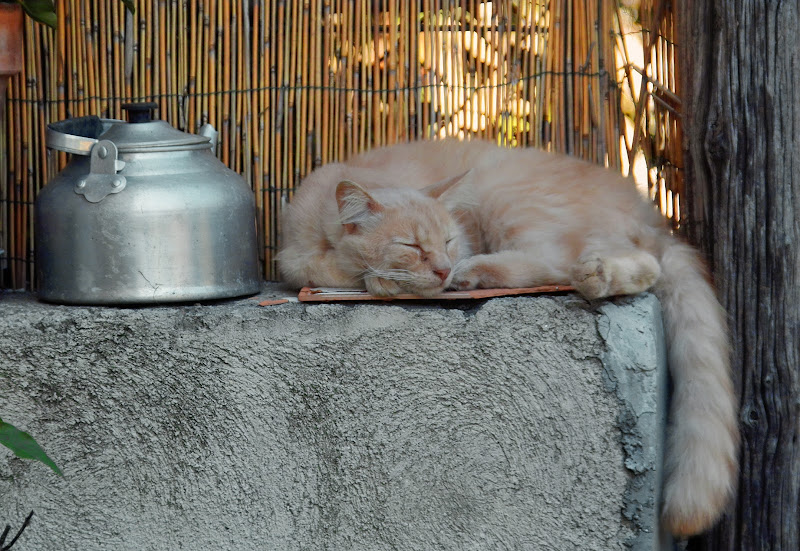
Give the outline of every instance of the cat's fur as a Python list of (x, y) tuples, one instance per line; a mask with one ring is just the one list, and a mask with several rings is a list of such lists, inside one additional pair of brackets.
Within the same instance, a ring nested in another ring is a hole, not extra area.
[(369, 152), (342, 164), (329, 164), (307, 176), (284, 214), (283, 246), (278, 259), (283, 277), (294, 286), (365, 287), (375, 295), (393, 295), (403, 292), (432, 295), (448, 288), (528, 287), (547, 284), (572, 284), (588, 300), (652, 289), (660, 299), (664, 310), (673, 388), (665, 465), (662, 517), (667, 528), (678, 537), (703, 532), (715, 522), (734, 493), (739, 439), (735, 398), (729, 371), (729, 352), (725, 318), (697, 252), (670, 235), (656, 210), (636, 192), (630, 181), (609, 170), (572, 158), (530, 149), (504, 149), (483, 141), (460, 142), (449, 140), (398, 145)]

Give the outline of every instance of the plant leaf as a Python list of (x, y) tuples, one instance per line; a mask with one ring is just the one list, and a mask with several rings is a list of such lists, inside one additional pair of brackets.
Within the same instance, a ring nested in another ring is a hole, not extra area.
[(0, 443), (8, 448), (18, 457), (24, 459), (30, 459), (39, 461), (51, 468), (57, 475), (63, 475), (60, 470), (39, 445), (28, 433), (21, 431), (9, 423), (4, 422), (0, 418)]
[(55, 9), (55, 6), (52, 0), (16, 0), (23, 8), (23, 9), (31, 18), (52, 28), (56, 27), (57, 21)]
[(134, 0), (122, 0), (122, 1), (126, 7), (132, 14), (135, 13), (135, 7)]

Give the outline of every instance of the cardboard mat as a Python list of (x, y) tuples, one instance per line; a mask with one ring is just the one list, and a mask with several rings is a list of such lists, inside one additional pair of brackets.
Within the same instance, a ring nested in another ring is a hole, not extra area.
[(372, 295), (365, 290), (332, 288), (313, 288), (305, 287), (298, 293), (298, 300), (302, 302), (370, 301), (426, 300), (463, 300), (482, 299), (495, 297), (537, 294), (570, 291), (573, 287), (565, 285), (549, 285), (545, 286), (524, 288), (507, 288), (479, 289), (464, 291), (448, 291), (432, 296), (423, 296), (411, 294), (402, 294), (391, 297), (380, 297)]

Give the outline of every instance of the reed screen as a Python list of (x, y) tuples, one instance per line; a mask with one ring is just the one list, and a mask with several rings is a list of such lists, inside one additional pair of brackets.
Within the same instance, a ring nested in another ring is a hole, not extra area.
[(58, 28), (53, 30), (28, 20), (25, 24), (25, 69), (9, 81), (5, 115), (4, 165), (0, 173), (0, 288), (35, 288), (33, 202), (37, 192), (68, 161), (66, 154), (48, 150), (43, 139), (47, 123), (84, 115), (122, 118), (121, 103), (152, 100), (160, 104), (157, 116), (190, 133), (209, 122), (219, 131), (218, 158), (251, 184), (257, 205), (261, 258), (266, 279), (278, 278), (274, 258), (279, 243), (280, 205), (313, 167), (388, 143), (448, 136), (490, 138), (509, 146), (533, 146), (573, 154), (638, 176), (643, 188), (677, 222), (680, 167), (679, 101), (674, 80), (674, 18), (669, 3), (658, 0), (631, 2), (598, 0), (496, 1), (492, 2), (308, 0), (304, 1), (138, 0), (133, 15), (118, 1), (57, 0)]

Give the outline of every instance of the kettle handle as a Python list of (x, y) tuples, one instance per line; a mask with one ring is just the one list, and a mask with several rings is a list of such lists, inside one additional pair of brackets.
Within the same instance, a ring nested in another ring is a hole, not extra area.
[(85, 116), (52, 123), (48, 124), (46, 131), (46, 147), (79, 155), (89, 156), (94, 145), (98, 143), (98, 138), (114, 124), (122, 121), (115, 119), (103, 119), (96, 116)]
[(218, 142), (218, 138), (219, 132), (210, 123), (206, 123), (202, 125), (198, 131), (198, 135), (200, 135), (209, 138), (211, 146), (212, 151), (215, 150)]

